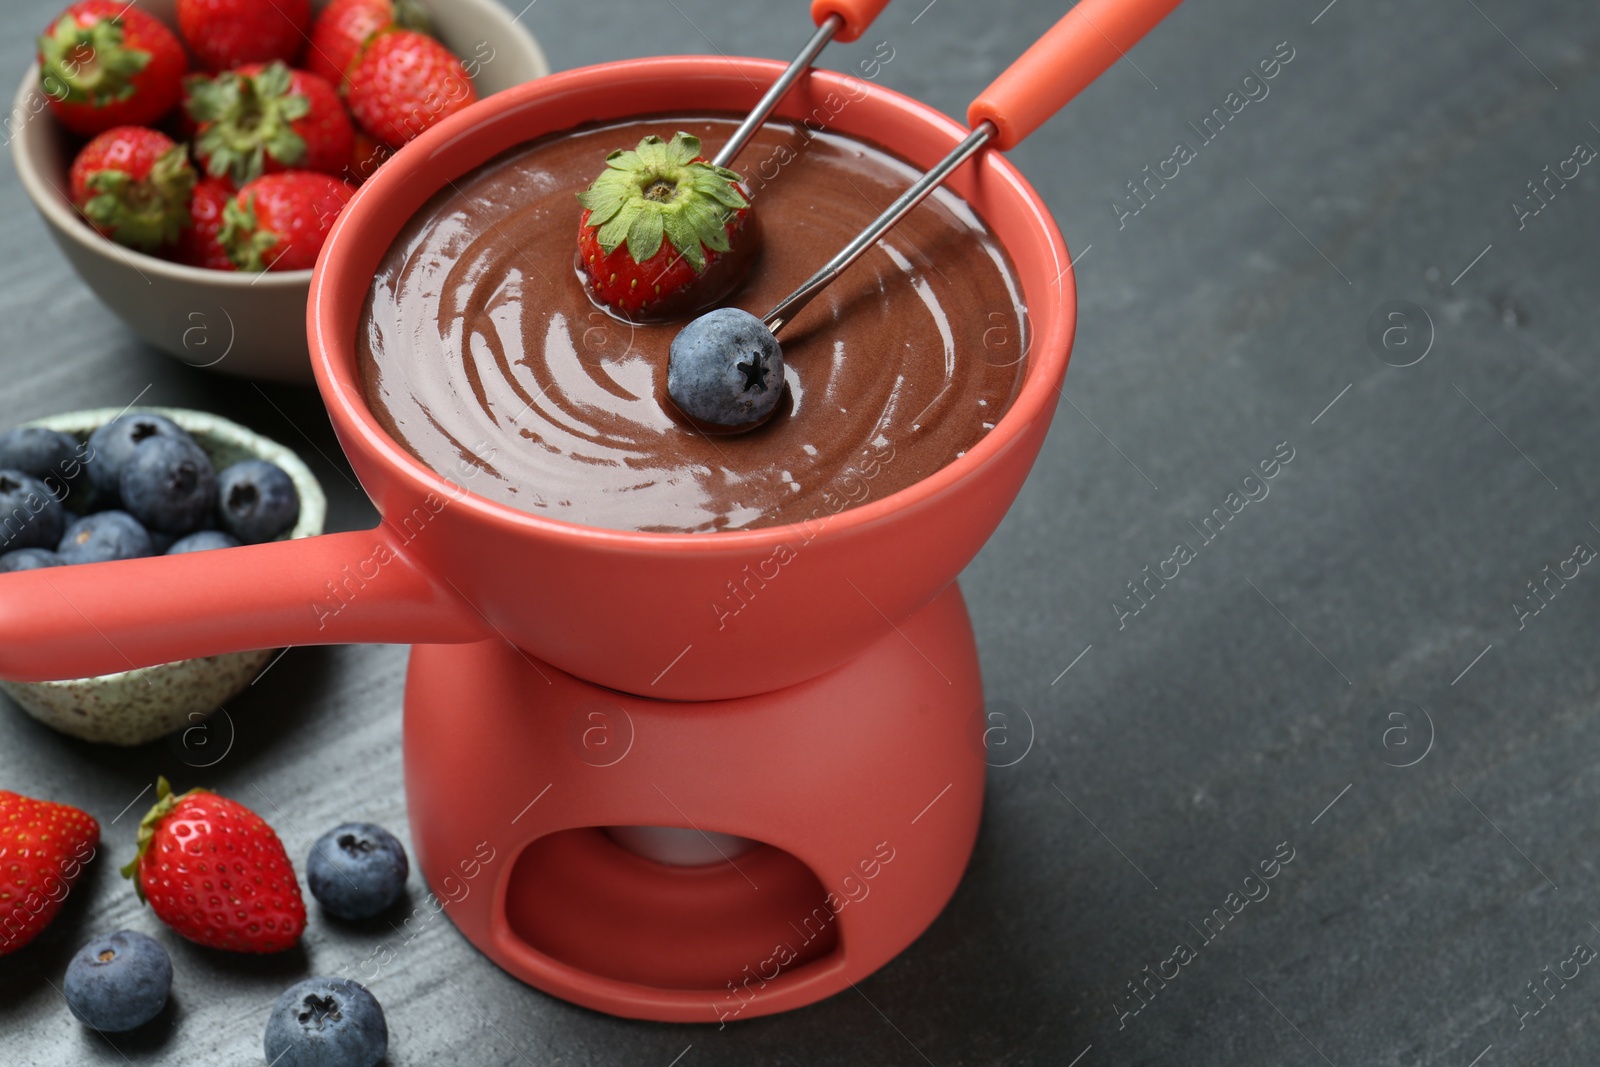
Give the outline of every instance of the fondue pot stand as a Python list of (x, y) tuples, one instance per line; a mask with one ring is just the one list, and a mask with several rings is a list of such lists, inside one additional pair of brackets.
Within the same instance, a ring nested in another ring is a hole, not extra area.
[(726, 700), (671, 702), (607, 690), (531, 658), (504, 641), (413, 647), (407, 682), (404, 743), (408, 803), (419, 865), (461, 933), (510, 973), (557, 996), (613, 1014), (673, 1021), (720, 1022), (795, 1008), (835, 993), (887, 963), (931, 923), (956, 888), (978, 832), (985, 773), (978, 664), (964, 603), (954, 584), (842, 666), (785, 690)]
[[(1001, 520), (1039, 452), (1059, 397), (1075, 326), (1075, 287), (1067, 250), (1044, 202), (999, 152), (982, 152), (946, 180), (991, 226), (1017, 269), (1029, 332), (1025, 375), (1012, 406), (978, 445), (910, 487), (808, 523), (711, 534), (660, 534), (581, 527), (516, 510), (471, 493), (471, 467), (433, 472), (385, 433), (364, 399), (355, 341), (373, 276), (399, 230), (437, 191), (516, 145), (586, 123), (635, 117), (639, 107), (688, 114), (748, 109), (784, 66), (750, 58), (675, 57), (619, 62), (553, 75), (487, 99), (430, 129), (376, 172), (339, 218), (316, 270), (307, 320), (315, 375), (343, 449), (384, 519), (376, 529), (218, 551), (19, 573), (0, 579), (0, 676), (32, 681), (107, 673), (197, 656), (290, 645), (367, 642), (412, 644), (403, 723), (407, 798), (418, 867), (457, 928), (498, 966), (540, 989), (601, 1011), (654, 1020), (722, 1022), (798, 1007), (847, 988), (890, 960), (930, 924), (955, 890), (974, 843), (984, 790), (982, 695), (975, 644), (956, 578)], [(963, 126), (917, 101), (836, 73), (811, 71), (776, 112), (793, 122), (828, 113), (830, 130), (869, 139), (921, 167), (934, 165), (969, 134)], [(1051, 86), (1062, 102), (1135, 42), (1176, 0), (1139, 5), (1144, 19), (1114, 21), (1127, 0), (1084, 0), (1099, 28), (1076, 36), (1078, 72)], [(1014, 128), (981, 98), (1001, 149), (1015, 143), (1052, 111), (1037, 106)], [(737, 617), (712, 606), (740, 588)]]

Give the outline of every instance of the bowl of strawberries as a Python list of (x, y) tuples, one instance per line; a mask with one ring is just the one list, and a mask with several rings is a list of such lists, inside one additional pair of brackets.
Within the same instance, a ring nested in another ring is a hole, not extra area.
[(522, 19), (492, 0), (81, 0), (65, 8), (37, 37), (38, 59), (24, 77), (6, 124), (19, 177), (59, 247), (90, 289), (144, 341), (192, 366), (259, 380), (312, 382), (304, 320), (313, 265), (330, 228), (359, 186), (388, 157), (426, 129), (478, 99), (543, 75), (549, 66)]

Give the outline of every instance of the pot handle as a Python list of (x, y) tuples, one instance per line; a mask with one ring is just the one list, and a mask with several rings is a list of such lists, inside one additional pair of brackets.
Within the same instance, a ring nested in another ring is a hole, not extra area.
[(0, 677), (27, 682), (89, 677), (203, 656), (295, 645), (362, 643), (464, 643), (493, 636), (482, 616), (449, 585), (426, 573), (402, 548), (406, 540), (385, 523), (374, 529), (178, 555), (50, 568), (0, 575)]

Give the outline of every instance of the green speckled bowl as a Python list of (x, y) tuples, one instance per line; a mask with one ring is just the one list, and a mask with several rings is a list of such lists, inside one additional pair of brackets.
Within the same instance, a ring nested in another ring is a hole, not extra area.
[[(180, 728), (199, 723), (248, 686), (277, 651), (270, 649), (179, 661), (149, 668), (82, 679), (36, 683), (0, 682), (0, 687), (27, 713), (56, 730), (89, 741), (129, 746), (146, 743)], [(299, 522), (280, 539), (314, 536), (323, 532), (326, 516), (326, 498), (319, 483), (295, 453), (224, 418), (202, 412), (178, 409), (138, 408), (169, 417), (196, 439), (218, 470), (245, 459), (259, 458), (276, 464), (292, 478), (300, 498)], [(122, 409), (110, 408), (57, 415), (30, 423), (86, 439), (93, 431), (122, 413)]]

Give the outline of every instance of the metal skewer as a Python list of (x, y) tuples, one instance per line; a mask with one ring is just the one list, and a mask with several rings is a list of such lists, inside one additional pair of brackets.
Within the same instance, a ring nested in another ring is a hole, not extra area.
[(753, 135), (770, 116), (786, 93), (815, 60), (817, 56), (845, 23), (838, 14), (830, 14), (819, 26), (800, 53), (772, 85), (712, 161), (713, 166), (724, 167), (742, 150)]
[(967, 110), (972, 132), (947, 156), (923, 176), (850, 243), (760, 321), (775, 335), (805, 306), (978, 149), (992, 140), (1001, 151), (1014, 146), (1063, 106), (1136, 43), (1182, 1), (1178, 0), (1081, 0), (982, 93)]
[(992, 138), (997, 129), (986, 120), (981, 122), (953, 151), (927, 172), (847, 245), (797, 289), (777, 304), (761, 321), (775, 335), (801, 311), (808, 303), (876, 243), (881, 236), (894, 226), (942, 183), (944, 179)]

